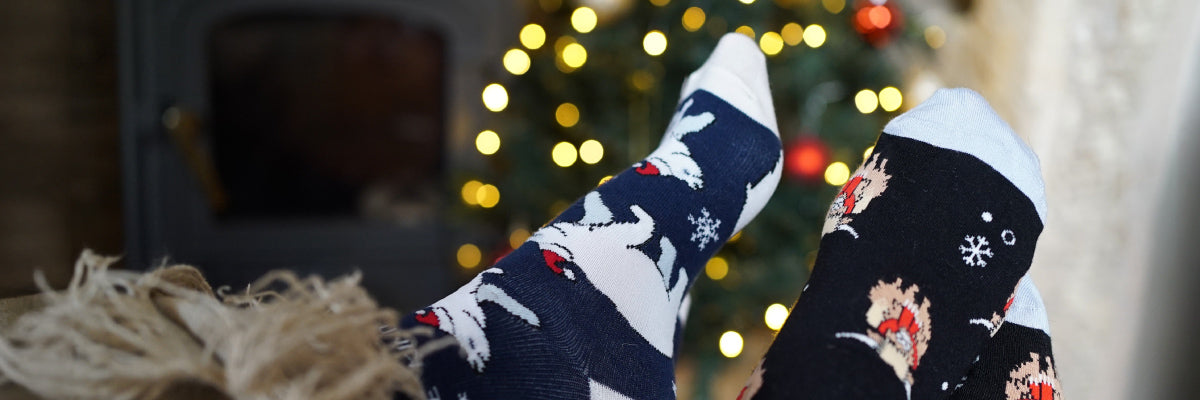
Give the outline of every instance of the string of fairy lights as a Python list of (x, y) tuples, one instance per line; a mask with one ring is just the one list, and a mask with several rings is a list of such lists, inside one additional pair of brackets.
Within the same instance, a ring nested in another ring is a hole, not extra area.
[[(530, 70), (532, 61), (529, 53), (550, 45), (554, 49), (555, 65), (560, 72), (569, 74), (587, 65), (588, 49), (569, 34), (550, 39), (545, 28), (535, 23), (528, 23), (517, 32), (518, 45), (505, 51), (500, 62), (506, 72), (519, 77)], [(823, 46), (829, 37), (826, 29), (818, 24), (803, 25), (798, 22), (786, 22), (776, 31), (757, 32), (745, 24), (732, 30), (756, 40), (762, 52), (769, 57), (779, 55), (790, 47), (805, 46), (814, 50)], [(549, 158), (557, 167), (568, 168), (580, 163), (591, 165), (599, 163), (605, 155), (605, 145), (596, 139), (588, 139), (577, 144), (562, 140), (549, 149)], [(905, 98), (900, 89), (892, 86), (877, 89), (863, 88), (854, 95), (855, 108), (862, 114), (897, 111), (905, 105)], [(896, 9), (882, 0), (860, 8), (855, 12), (854, 23), (861, 33), (888, 28), (894, 21)], [(462, 201), (469, 206), (491, 209), (501, 201), (500, 190), (495, 185), (470, 179), (461, 186)], [(822, 169), (825, 183), (840, 187), (850, 179), (851, 169), (845, 162), (799, 154), (811, 167), (819, 176)], [(700, 6), (687, 7), (679, 16), (678, 22), (686, 32), (696, 32), (710, 24), (719, 24), (720, 29), (725, 30), (725, 20), (711, 16)], [(481, 93), (482, 105), (491, 112), (500, 113), (508, 107), (509, 96), (505, 87), (498, 81), (485, 85)], [(570, 25), (578, 35), (588, 34), (597, 27), (599, 19), (596, 10), (586, 6), (579, 6), (570, 13)], [(658, 57), (669, 51), (671, 38), (661, 30), (654, 29), (644, 33), (641, 43), (642, 49), (650, 57)], [(484, 129), (477, 134), (474, 142), (476, 150), (484, 156), (493, 156), (501, 149), (502, 135), (491, 129)], [(475, 244), (465, 243), (456, 252), (457, 264), (466, 269), (475, 269), (485, 262), (483, 251)], [(741, 354), (744, 341), (740, 332), (729, 330), (720, 335), (718, 346), (722, 356), (733, 358)], [(571, 102), (561, 102), (554, 109), (555, 121), (564, 128), (571, 128), (580, 122), (580, 108)], [(767, 307), (763, 315), (764, 326), (774, 331), (780, 330), (788, 315), (788, 306), (776, 303)], [(704, 267), (704, 274), (716, 282), (724, 279), (729, 272), (729, 262), (717, 255), (709, 260)], [(929, 47), (936, 50), (946, 43), (946, 32), (937, 26), (929, 26), (924, 31), (924, 38)], [(644, 71), (634, 71), (629, 81), (643, 91), (651, 86), (654, 78)], [(531, 234), (528, 230), (516, 228), (507, 237), (511, 248), (519, 247)], [(841, 13), (846, 6), (846, 0), (821, 0), (822, 8), (833, 14)], [(647, 0), (655, 6), (665, 7), (672, 0)], [(757, 0), (737, 0), (747, 6)], [(863, 152), (864, 159), (870, 155), (873, 146)], [(729, 240), (734, 243), (740, 234)], [(607, 175), (599, 183), (611, 178)]]

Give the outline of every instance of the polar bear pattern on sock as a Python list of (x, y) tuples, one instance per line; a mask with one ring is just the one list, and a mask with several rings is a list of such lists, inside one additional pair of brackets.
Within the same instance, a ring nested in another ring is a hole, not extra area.
[(679, 270), (679, 276), (672, 287), (669, 283), (676, 252), (669, 239), (663, 236), (659, 242), (661, 254), (657, 260), (653, 260), (637, 247), (649, 241), (655, 229), (655, 220), (638, 205), (630, 205), (630, 210), (638, 219), (633, 222), (614, 222), (611, 212), (604, 203), (599, 192), (591, 192), (584, 198), (585, 216), (577, 222), (557, 222), (539, 230), (529, 239), (539, 245), (549, 269), (570, 279), (574, 279), (570, 269), (564, 262), (569, 262), (579, 269), (595, 287), (616, 305), (616, 310), (629, 322), (630, 326), (665, 356), (673, 357), (676, 317), (689, 282), (686, 271)]

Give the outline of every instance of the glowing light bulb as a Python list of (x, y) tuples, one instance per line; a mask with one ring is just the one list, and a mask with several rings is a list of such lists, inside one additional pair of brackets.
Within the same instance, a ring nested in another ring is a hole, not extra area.
[(668, 42), (666, 36), (661, 31), (653, 30), (646, 34), (643, 40), (643, 47), (646, 53), (652, 56), (657, 56), (662, 54), (666, 50)]
[(720, 336), (719, 343), (719, 350), (726, 358), (736, 358), (742, 351), (744, 343), (742, 337), (738, 332), (732, 331), (727, 331)]
[(890, 112), (898, 110), (901, 106), (903, 101), (903, 97), (899, 89), (890, 86), (880, 90), (878, 96), (879, 106), (886, 111)]
[(563, 62), (568, 66), (572, 68), (578, 68), (584, 65), (587, 60), (587, 51), (580, 43), (570, 43), (563, 48), (562, 57)]
[(519, 33), (519, 39), (522, 45), (531, 50), (537, 49), (544, 45), (546, 37), (544, 29), (540, 25), (534, 24), (529, 24), (524, 26)]
[(556, 109), (555, 114), (556, 121), (563, 127), (572, 127), (578, 123), (580, 116), (578, 108), (573, 103), (561, 103)]
[(504, 87), (497, 83), (493, 83), (486, 86), (482, 93), (482, 99), (486, 108), (494, 112), (499, 112), (505, 109), (508, 103), (508, 95)]
[(528, 230), (518, 228), (512, 231), (509, 236), (508, 240), (511, 248), (515, 249), (521, 246), (531, 235)]
[(754, 31), (751, 27), (743, 25), (735, 29), (735, 32), (745, 35), (753, 39), (757, 36)]
[(706, 15), (702, 8), (696, 7), (690, 7), (682, 14), (682, 24), (685, 29), (690, 32), (694, 32), (700, 29), (703, 25), (706, 19)]
[(863, 89), (856, 94), (855, 99), (855, 104), (857, 108), (861, 113), (866, 114), (873, 112), (878, 108), (878, 98), (876, 94), (869, 89)]
[(477, 135), (475, 143), (477, 150), (484, 155), (491, 155), (497, 152), (501, 144), (501, 140), (497, 133), (491, 130), (484, 130)]
[(594, 10), (588, 7), (578, 7), (572, 14), (570, 19), (572, 27), (577, 31), (581, 33), (587, 33), (591, 31), (595, 28), (597, 21), (597, 16)]
[(835, 14), (840, 13), (844, 9), (845, 5), (845, 0), (822, 0), (822, 4), (825, 9), (829, 12)]
[(781, 31), (781, 35), (784, 42), (789, 46), (795, 46), (803, 42), (803, 27), (797, 23), (793, 22), (784, 25)]
[(476, 200), (482, 208), (491, 208), (498, 204), (500, 197), (500, 192), (496, 186), (489, 184), (484, 184), (476, 191)]
[(579, 157), (582, 162), (589, 164), (595, 164), (602, 159), (604, 152), (602, 144), (598, 141), (594, 140), (587, 140), (579, 145)]
[(804, 29), (803, 38), (805, 44), (812, 48), (817, 48), (824, 44), (826, 40), (826, 33), (823, 27), (819, 25), (814, 24)]
[(552, 150), (552, 159), (555, 164), (561, 167), (569, 167), (575, 163), (577, 159), (577, 152), (575, 147), (571, 144), (567, 142), (561, 142), (556, 144)]
[(706, 263), (704, 271), (707, 276), (714, 281), (723, 279), (727, 276), (729, 268), (728, 262), (721, 257), (717, 256), (712, 258)]
[(765, 54), (773, 56), (778, 54), (782, 49), (784, 45), (783, 39), (780, 34), (770, 31), (763, 34), (759, 42), (760, 47)]
[(468, 269), (478, 266), (482, 258), (482, 254), (479, 248), (473, 244), (468, 243), (460, 246), (457, 251), (456, 254), (457, 261), (461, 267)]
[(932, 49), (937, 49), (943, 46), (946, 41), (946, 34), (944, 30), (938, 26), (932, 25), (925, 29), (924, 36), (927, 43)]
[(850, 173), (848, 166), (842, 162), (834, 162), (827, 167), (824, 174), (825, 179), (828, 184), (835, 186), (841, 186), (848, 181)]
[(478, 189), (484, 184), (476, 180), (472, 180), (465, 183), (462, 188), (461, 193), (464, 202), (469, 205), (478, 205), (477, 196)]
[(769, 306), (764, 313), (764, 321), (768, 328), (778, 331), (784, 324), (789, 314), (787, 307), (781, 304), (776, 303)]
[(507, 71), (515, 75), (522, 75), (528, 71), (531, 61), (527, 53), (522, 50), (513, 48), (507, 51), (504, 56), (502, 61), (504, 66)]

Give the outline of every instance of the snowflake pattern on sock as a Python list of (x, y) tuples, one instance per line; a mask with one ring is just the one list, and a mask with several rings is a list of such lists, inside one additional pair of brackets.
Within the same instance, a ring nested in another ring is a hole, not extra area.
[(994, 254), (990, 248), (987, 239), (983, 236), (978, 236), (966, 235), (964, 240), (968, 246), (959, 245), (958, 247), (960, 252), (963, 256), (963, 260), (966, 264), (971, 266), (986, 267), (987, 263), (984, 257), (992, 258)]
[(722, 221), (710, 216), (709, 211), (702, 207), (699, 218), (689, 214), (688, 219), (695, 227), (695, 233), (694, 231), (689, 239), (693, 242), (698, 242), (698, 248), (702, 251), (709, 242), (717, 242), (719, 238), (718, 230)]

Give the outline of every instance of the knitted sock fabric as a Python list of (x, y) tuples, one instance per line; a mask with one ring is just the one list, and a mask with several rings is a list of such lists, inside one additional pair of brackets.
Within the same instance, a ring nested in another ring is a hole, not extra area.
[(814, 271), (786, 322), (741, 396), (759, 399), (947, 399), (989, 337), (990, 328), (970, 321), (989, 320), (1002, 311), (1018, 281), (1028, 270), (1046, 210), (1038, 159), (978, 94), (965, 88), (937, 91), (928, 101), (889, 122), (870, 156), (843, 187), (828, 211)]
[(759, 212), (779, 182), (782, 155), (766, 76), (765, 59), (753, 41), (740, 34), (723, 37), (706, 63), (685, 81), (677, 110), (658, 149), (638, 163), (592, 191), (536, 233), (528, 241), (454, 293), (402, 321), (403, 326), (422, 324), (436, 327), (436, 336), (453, 335), (460, 346), (423, 356), (423, 380), (430, 397), (484, 399), (544, 398), (643, 399), (674, 398), (673, 359), (678, 342), (680, 304), (707, 259)]
[(1049, 324), (1041, 297), (1031, 279), (1027, 276), (1022, 278), (1002, 324), (995, 329), (993, 337), (986, 342), (981, 353), (969, 372), (957, 386), (950, 400), (986, 400), (997, 399), (1020, 400), (1058, 400), (1062, 398), (1062, 386), (1058, 380), (1052, 353)]

